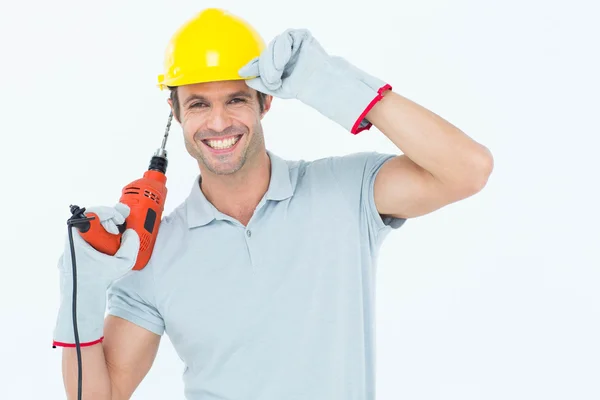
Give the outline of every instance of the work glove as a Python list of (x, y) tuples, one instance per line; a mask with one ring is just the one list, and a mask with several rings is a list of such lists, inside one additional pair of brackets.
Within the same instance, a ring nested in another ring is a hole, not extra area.
[[(101, 341), (103, 337), (104, 318), (106, 309), (106, 292), (111, 283), (131, 270), (135, 264), (139, 250), (140, 242), (138, 234), (132, 229), (127, 229), (123, 232), (120, 246), (117, 252), (112, 256), (97, 251), (82, 238), (77, 228), (73, 227), (72, 232), (76, 261), (77, 295), (77, 321), (80, 345), (89, 345)], [(54, 333), (54, 346), (62, 346), (71, 347), (75, 345), (72, 312), (73, 290), (73, 273), (71, 251), (68, 236), (65, 245), (65, 249), (59, 260), (58, 265), (60, 277), (60, 307)], [(97, 214), (103, 227), (108, 233), (118, 234), (118, 225), (123, 224), (130, 211), (129, 207), (121, 202), (113, 207), (99, 206), (86, 209), (86, 213), (93, 213)]]
[(308, 105), (354, 134), (370, 128), (373, 124), (365, 119), (366, 114), (382, 97), (383, 91), (392, 89), (390, 85), (360, 70), (342, 58), (329, 55), (307, 29), (288, 29), (273, 39), (262, 53), (239, 70), (240, 76), (244, 77), (248, 86), (260, 92), (284, 99), (297, 99)]

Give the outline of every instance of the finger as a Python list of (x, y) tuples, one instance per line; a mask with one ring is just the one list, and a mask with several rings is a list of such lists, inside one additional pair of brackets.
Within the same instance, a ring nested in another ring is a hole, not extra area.
[(244, 78), (252, 78), (260, 76), (259, 69), (258, 57), (256, 57), (240, 69), (238, 72), (239, 75)]
[(291, 32), (287, 32), (275, 39), (272, 45), (271, 52), (272, 50), (272, 65), (277, 73), (277, 78), (281, 77), (285, 68), (291, 57), (293, 48), (292, 48), (294, 41)]
[(291, 29), (293, 30), (289, 30), (289, 34), (292, 38), (295, 43), (298, 43), (305, 40), (312, 38), (312, 33), (307, 29)]
[(118, 234), (119, 232), (117, 225), (113, 219), (111, 219), (101, 222), (101, 224), (106, 231), (113, 234)]
[(116, 221), (119, 224), (123, 223), (125, 219), (129, 214), (129, 207), (122, 203), (118, 203), (115, 207), (101, 206), (96, 206), (86, 209), (86, 213), (94, 213), (98, 215), (100, 222), (106, 221), (112, 219)]
[(286, 58), (289, 59), (285, 54), (289, 51), (290, 44), (287, 36), (285, 33), (278, 36), (270, 42), (268, 47), (259, 58), (259, 65), (260, 75), (263, 82), (270, 90), (276, 90), (281, 86), (282, 82), (281, 78), (286, 64)]
[(132, 266), (137, 257), (139, 251), (140, 243), (139, 237), (137, 233), (132, 229), (126, 229), (122, 236), (121, 244), (119, 250), (115, 253), (114, 258), (125, 259), (132, 261)]
[(118, 218), (115, 218), (115, 222), (118, 224), (122, 224), (129, 215), (130, 213), (130, 207), (127, 205), (123, 203), (120, 202), (115, 205), (115, 209), (118, 213)]
[(274, 91), (273, 91), (266, 87), (264, 83), (260, 77), (257, 78), (249, 79), (245, 81), (248, 87), (249, 87), (257, 91), (265, 94), (274, 96), (278, 96), (278, 94)]
[(100, 222), (107, 220), (111, 218), (116, 214), (116, 210), (112, 207), (102, 206), (93, 206), (95, 207), (90, 207), (86, 209), (86, 214), (93, 213), (97, 215)]

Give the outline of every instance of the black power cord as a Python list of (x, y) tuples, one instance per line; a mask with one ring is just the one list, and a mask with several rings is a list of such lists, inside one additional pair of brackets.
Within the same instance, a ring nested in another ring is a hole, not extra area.
[(77, 321), (77, 310), (76, 306), (77, 302), (77, 274), (75, 250), (73, 239), (72, 227), (77, 227), (82, 233), (88, 230), (90, 226), (89, 221), (95, 218), (93, 217), (86, 217), (84, 213), (86, 208), (81, 208), (75, 205), (71, 205), (70, 208), (72, 215), (67, 221), (68, 229), (68, 233), (71, 255), (73, 280), (72, 303), (72, 314), (73, 326), (78, 365), (78, 390), (77, 399), (82, 400), (82, 362), (81, 349)]

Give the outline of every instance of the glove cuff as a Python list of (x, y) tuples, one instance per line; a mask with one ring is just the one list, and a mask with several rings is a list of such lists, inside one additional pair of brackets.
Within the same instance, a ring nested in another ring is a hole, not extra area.
[(297, 98), (312, 107), (331, 120), (339, 124), (352, 134), (357, 134), (372, 127), (372, 123), (364, 118), (368, 113), (383, 97), (384, 91), (392, 89), (390, 85), (381, 80), (367, 74), (352, 65), (340, 57), (333, 57), (308, 78), (306, 83), (299, 92)]
[[(76, 313), (77, 329), (79, 338), (80, 346), (90, 346), (99, 343), (103, 340), (103, 336), (104, 320), (106, 308), (106, 287), (99, 282), (91, 282), (92, 284), (85, 282), (78, 282), (77, 291)], [(72, 276), (67, 274), (61, 274), (61, 300), (58, 314), (53, 336), (53, 347), (76, 347), (76, 342), (73, 321), (73, 287)]]
[(392, 90), (392, 85), (386, 84), (377, 90), (377, 94), (365, 109), (360, 115), (352, 127), (350, 131), (353, 134), (357, 134), (365, 130), (369, 130), (372, 126), (372, 123), (365, 118), (371, 109), (383, 98), (383, 94), (385, 91)]
[[(73, 340), (73, 343), (69, 343), (59, 342), (55, 340), (54, 340), (52, 344), (53, 349), (54, 348), (58, 347), (75, 348), (76, 346), (75, 340)], [(94, 345), (102, 342), (104, 338), (105, 337), (101, 337), (101, 338), (94, 341), (82, 343), (80, 340), (80, 347), (86, 347)]]

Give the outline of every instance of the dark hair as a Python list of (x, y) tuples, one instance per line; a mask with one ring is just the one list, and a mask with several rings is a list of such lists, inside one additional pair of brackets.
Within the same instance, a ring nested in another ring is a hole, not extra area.
[[(170, 93), (170, 98), (173, 104), (174, 113), (177, 120), (180, 121), (180, 107), (178, 95), (177, 87), (169, 87)], [(260, 110), (261, 114), (264, 110), (265, 100), (267, 95), (261, 92), (257, 92)]]

